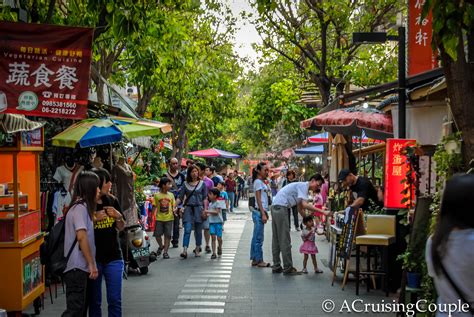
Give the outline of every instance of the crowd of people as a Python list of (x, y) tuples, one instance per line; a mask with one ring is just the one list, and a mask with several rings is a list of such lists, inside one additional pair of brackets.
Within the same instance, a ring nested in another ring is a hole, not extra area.
[[(102, 280), (105, 280), (109, 316), (122, 316), (122, 281), (124, 270), (124, 257), (119, 235), (125, 226), (125, 218), (117, 198), (111, 194), (112, 182), (110, 173), (104, 168), (93, 168), (92, 170), (81, 172), (75, 182), (73, 199), (65, 218), (64, 254), (67, 264), (64, 273), (64, 281), (66, 285), (66, 310), (62, 316), (84, 316), (88, 311), (89, 316), (101, 316), (102, 294)], [(192, 252), (195, 257), (200, 257), (203, 252), (210, 255), (210, 259), (215, 259), (222, 254), (224, 224), (227, 219), (227, 212), (233, 212), (238, 206), (240, 199), (248, 197), (245, 192), (246, 176), (234, 171), (225, 176), (218, 175), (214, 167), (188, 161), (187, 168), (181, 172), (177, 159), (171, 158), (167, 172), (156, 182), (160, 190), (154, 195), (153, 210), (156, 220), (153, 233), (158, 245), (156, 255), (169, 260), (169, 247), (178, 248), (181, 226), (183, 230), (181, 259), (187, 259), (191, 235), (194, 230), (195, 247)]]
[[(199, 163), (190, 162), (185, 170), (181, 171), (177, 160), (173, 157), (169, 162), (169, 170), (158, 181), (159, 192), (154, 195), (153, 211), (156, 216), (154, 235), (158, 244), (157, 255), (169, 260), (169, 247), (178, 248), (180, 227), (183, 231), (181, 259), (187, 259), (191, 235), (194, 230), (195, 245), (192, 252), (197, 259), (204, 253), (215, 259), (222, 255), (223, 233), (228, 212), (232, 213), (242, 197), (248, 197), (254, 227), (251, 242), (250, 258), (252, 267), (269, 268), (276, 274), (294, 275), (308, 273), (307, 264), (310, 256), (315, 274), (324, 273), (318, 266), (316, 257), (318, 250), (315, 242), (319, 224), (323, 218), (331, 213), (325, 206), (328, 195), (328, 179), (319, 174), (312, 175), (308, 181), (297, 181), (295, 172), (291, 170), (284, 172), (278, 177), (269, 178), (270, 167), (262, 162), (255, 167), (250, 176), (241, 175), (234, 171), (224, 176), (217, 174), (214, 167)], [(102, 280), (105, 281), (109, 316), (122, 316), (122, 281), (124, 269), (124, 258), (118, 233), (125, 228), (124, 214), (118, 201), (110, 192), (112, 186), (110, 173), (101, 167), (80, 173), (75, 183), (72, 202), (65, 217), (64, 255), (68, 257), (64, 277), (67, 307), (62, 316), (82, 316), (88, 312), (90, 316), (101, 316), (102, 296)], [(472, 239), (472, 217), (463, 212), (463, 201), (470, 201), (468, 191), (474, 184), (472, 176), (463, 176), (448, 182), (443, 200), (440, 217), (441, 223), (432, 239), (428, 241), (427, 255), (428, 267), (438, 288), (450, 286), (455, 291), (440, 293), (447, 302), (456, 294), (467, 290), (462, 285), (457, 289), (453, 287), (468, 269), (448, 276), (443, 265), (452, 250), (458, 247), (456, 243)], [(355, 175), (348, 170), (341, 170), (337, 180), (345, 187), (349, 187), (357, 197), (348, 208), (365, 208), (370, 201), (381, 201), (380, 193), (366, 178)], [(301, 231), (302, 242), (299, 250), (302, 255), (303, 269), (299, 270), (293, 265), (291, 235), (291, 214), (295, 230)], [(272, 264), (264, 260), (263, 248), (265, 227), (271, 217), (271, 236)]]

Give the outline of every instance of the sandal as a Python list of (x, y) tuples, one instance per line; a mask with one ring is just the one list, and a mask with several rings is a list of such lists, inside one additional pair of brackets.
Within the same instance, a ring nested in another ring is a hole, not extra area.
[(195, 255), (195, 257), (200, 257), (201, 255), (201, 251), (202, 251), (201, 247), (195, 247), (197, 248), (193, 251)]
[(205, 251), (208, 255), (209, 254), (212, 252), (209, 246), (206, 246)]
[(315, 269), (315, 274), (321, 274), (324, 272), (322, 270), (318, 269), (316, 271)]
[(292, 267), (289, 268), (284, 270), (283, 273), (285, 275), (300, 275), (303, 274), (296, 269), (297, 268)]
[(170, 258), (168, 254), (169, 253), (163, 253), (163, 259), (169, 259)]
[(161, 247), (159, 247), (156, 252), (156, 255), (159, 256), (160, 256), (163, 250)]
[(217, 259), (217, 258), (216, 254), (212, 254), (211, 259)]
[(180, 254), (180, 257), (184, 259), (187, 259), (187, 252), (184, 252)]
[(258, 263), (257, 266), (257, 267), (262, 268), (266, 268), (270, 267), (270, 263), (267, 263), (262, 261)]
[(222, 255), (222, 248), (220, 247), (218, 247), (217, 254), (217, 255), (221, 256), (219, 255)]
[(251, 263), (252, 267), (254, 267), (258, 265), (258, 262), (252, 261)]

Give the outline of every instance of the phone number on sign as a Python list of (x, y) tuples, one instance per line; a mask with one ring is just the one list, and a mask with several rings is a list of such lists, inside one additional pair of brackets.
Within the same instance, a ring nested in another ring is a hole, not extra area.
[(69, 102), (55, 101), (46, 100), (42, 101), (42, 106), (54, 107), (67, 108), (71, 108), (75, 109), (77, 106), (78, 105), (74, 102)]
[(42, 107), (42, 111), (43, 113), (56, 114), (71, 115), (75, 115), (76, 113), (76, 109), (55, 108), (43, 107)]

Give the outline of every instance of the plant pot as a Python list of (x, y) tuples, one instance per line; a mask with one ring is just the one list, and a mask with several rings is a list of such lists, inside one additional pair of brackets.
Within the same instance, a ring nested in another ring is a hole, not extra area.
[(409, 288), (413, 288), (417, 289), (420, 288), (421, 284), (421, 273), (413, 272), (407, 272), (407, 285)]

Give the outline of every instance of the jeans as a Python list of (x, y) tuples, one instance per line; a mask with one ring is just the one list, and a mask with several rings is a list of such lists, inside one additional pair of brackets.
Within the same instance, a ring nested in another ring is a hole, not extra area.
[(293, 267), (291, 249), (291, 243), (290, 230), (288, 216), (288, 208), (284, 206), (273, 205), (271, 209), (272, 211), (272, 250), (274, 266), (277, 267), (281, 267), (281, 263), (280, 254), (281, 253), (283, 260), (283, 268), (286, 269)]
[(78, 269), (74, 269), (69, 271), (65, 273), (63, 278), (66, 285), (66, 309), (61, 316), (64, 317), (78, 317), (87, 316), (87, 290), (89, 273), (83, 271)]
[(264, 223), (262, 222), (261, 213), (257, 210), (253, 208), (252, 214), (252, 218), (254, 225), (253, 234), (251, 244), (250, 259), (255, 262), (259, 262), (263, 261), (263, 254), (264, 230)]
[(299, 227), (299, 215), (298, 211), (297, 206), (295, 206), (293, 207), (288, 209), (288, 219), (290, 230), (291, 228), (291, 214), (293, 214), (295, 230), (296, 229)]
[(233, 212), (235, 201), (235, 192), (227, 192), (229, 198), (230, 212)]
[(179, 233), (180, 229), (179, 227), (180, 221), (180, 217), (178, 214), (176, 217), (176, 214), (174, 218), (173, 229), (173, 233), (172, 240), (171, 242), (173, 246), (176, 245), (178, 245), (179, 241)]
[(122, 316), (122, 279), (124, 268), (124, 260), (116, 260), (104, 265), (97, 263), (97, 266), (99, 274), (97, 279), (92, 282), (89, 311), (89, 316), (94, 317), (98, 317), (102, 316), (101, 304), (102, 300), (102, 279), (104, 276), (106, 285), (108, 309), (108, 316), (113, 317), (118, 317)]
[[(193, 223), (191, 222), (185, 222), (184, 225), (183, 247), (188, 247), (190, 242), (191, 231), (193, 230)], [(196, 246), (200, 247), (202, 243), (202, 223), (194, 223), (194, 232), (196, 244)]]

